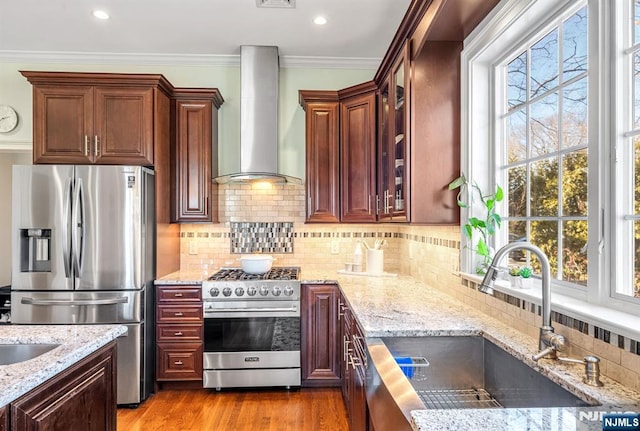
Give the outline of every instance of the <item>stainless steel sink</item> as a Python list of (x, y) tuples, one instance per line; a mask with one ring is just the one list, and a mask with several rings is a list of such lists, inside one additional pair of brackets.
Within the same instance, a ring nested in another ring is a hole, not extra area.
[(512, 408), (545, 407), (580, 407), (593, 405), (579, 398), (491, 342), (480, 336), (427, 336), (423, 337), (392, 337), (367, 340), (369, 355), (367, 379), (367, 394), (371, 415), (377, 430), (405, 418), (409, 430), (410, 411), (418, 409)]
[(25, 361), (39, 356), (59, 346), (59, 344), (0, 344), (0, 365), (9, 365)]

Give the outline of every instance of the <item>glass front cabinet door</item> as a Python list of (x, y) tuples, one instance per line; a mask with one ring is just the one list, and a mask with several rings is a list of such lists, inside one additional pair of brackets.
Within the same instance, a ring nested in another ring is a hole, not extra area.
[(407, 98), (408, 90), (408, 68), (406, 50), (405, 54), (398, 59), (394, 65), (389, 76), (380, 89), (380, 99), (379, 107), (380, 111), (379, 128), (379, 173), (378, 220), (383, 221), (409, 221), (407, 216), (408, 176), (408, 122), (409, 118)]

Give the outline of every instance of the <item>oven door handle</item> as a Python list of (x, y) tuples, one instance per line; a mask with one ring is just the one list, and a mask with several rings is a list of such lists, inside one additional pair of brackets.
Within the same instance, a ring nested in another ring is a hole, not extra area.
[(240, 313), (249, 312), (297, 312), (297, 307), (276, 307), (254, 308), (205, 308), (205, 313), (230, 312), (236, 312)]

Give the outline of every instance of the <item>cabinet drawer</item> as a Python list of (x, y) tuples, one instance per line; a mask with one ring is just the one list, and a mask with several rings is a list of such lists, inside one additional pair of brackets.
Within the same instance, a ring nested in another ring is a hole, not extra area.
[(162, 303), (165, 302), (197, 302), (201, 301), (201, 288), (196, 286), (192, 287), (166, 286), (159, 286), (157, 289), (157, 301)]
[(157, 343), (157, 381), (169, 381), (174, 380), (178, 381), (193, 380), (202, 380), (203, 343)]
[(157, 310), (157, 323), (163, 323), (167, 322), (170, 323), (174, 322), (178, 323), (189, 323), (202, 322), (202, 305), (158, 305)]
[(183, 342), (181, 341), (200, 342), (203, 340), (203, 329), (202, 325), (180, 325), (162, 324), (157, 326), (157, 341), (160, 342)]

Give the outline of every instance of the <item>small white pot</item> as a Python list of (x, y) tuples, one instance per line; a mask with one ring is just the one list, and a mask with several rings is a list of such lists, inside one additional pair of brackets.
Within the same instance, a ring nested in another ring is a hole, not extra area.
[(242, 268), (246, 273), (253, 274), (262, 274), (267, 272), (271, 269), (274, 258), (270, 255), (266, 255), (258, 254), (256, 255), (250, 255), (244, 256), (240, 258)]

